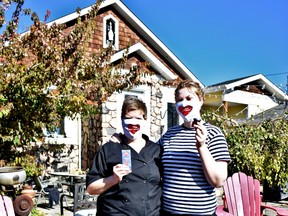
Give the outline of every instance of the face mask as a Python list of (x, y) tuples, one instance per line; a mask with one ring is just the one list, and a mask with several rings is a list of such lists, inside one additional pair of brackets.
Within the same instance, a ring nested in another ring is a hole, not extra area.
[(176, 103), (176, 108), (177, 112), (182, 118), (185, 122), (189, 122), (193, 121), (194, 118), (201, 119), (200, 115), (201, 103), (201, 102), (194, 99), (192, 100), (186, 101), (188, 100), (181, 101)]
[(130, 119), (122, 119), (122, 126), (124, 133), (125, 136), (130, 140), (135, 140), (141, 136), (145, 125), (145, 120), (143, 119), (137, 119), (134, 118)]

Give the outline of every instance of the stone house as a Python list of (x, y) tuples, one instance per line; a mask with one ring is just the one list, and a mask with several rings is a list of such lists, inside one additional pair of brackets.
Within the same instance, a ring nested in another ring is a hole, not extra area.
[[(58, 170), (69, 170), (77, 168), (88, 169), (96, 151), (102, 144), (109, 140), (112, 134), (116, 132), (121, 132), (122, 128), (120, 119), (122, 102), (127, 95), (134, 95), (143, 99), (147, 106), (148, 110), (148, 123), (146, 126), (146, 133), (152, 141), (157, 141), (165, 130), (169, 127), (178, 123), (178, 118), (173, 108), (174, 102), (174, 87), (170, 85), (164, 85), (164, 83), (186, 79), (191, 79), (198, 82), (203, 85), (183, 63), (170, 51), (168, 47), (141, 22), (120, 0), (107, 0), (102, 3), (95, 21), (96, 27), (90, 43), (90, 49), (96, 50), (107, 47), (110, 42), (116, 51), (111, 60), (113, 62), (117, 62), (128, 47), (128, 59), (125, 70), (130, 71), (128, 70), (139, 62), (147, 62), (154, 75), (148, 77), (149, 81), (149, 85), (142, 85), (120, 93), (114, 93), (103, 105), (101, 114), (84, 119), (79, 116), (76, 120), (64, 119), (63, 126), (66, 135), (65, 137), (59, 133), (47, 139), (47, 142), (55, 143), (65, 143), (67, 147), (65, 151), (58, 155), (58, 162), (54, 164), (53, 169)], [(67, 29), (72, 28), (78, 15), (77, 13), (73, 13), (53, 21), (57, 23), (66, 23)], [(87, 14), (90, 7), (81, 10), (81, 15)]]
[[(102, 4), (95, 21), (96, 29), (92, 37), (90, 45), (90, 49), (96, 50), (107, 47), (111, 42), (116, 52), (111, 61), (116, 62), (121, 58), (127, 47), (128, 49), (128, 60), (125, 68), (126, 72), (138, 62), (147, 62), (154, 75), (149, 77), (150, 84), (134, 87), (128, 91), (124, 91), (120, 93), (114, 93), (103, 105), (101, 114), (88, 117), (84, 119), (80, 116), (75, 120), (65, 118), (62, 125), (65, 132), (65, 137), (60, 133), (54, 135), (53, 137), (47, 138), (47, 142), (55, 143), (63, 143), (67, 146), (62, 153), (55, 155), (56, 159), (52, 169), (64, 171), (77, 168), (84, 170), (89, 167), (96, 151), (103, 144), (108, 141), (112, 134), (122, 131), (120, 116), (122, 103), (124, 99), (127, 95), (134, 95), (144, 100), (148, 109), (148, 122), (145, 133), (149, 136), (151, 140), (157, 141), (160, 137), (169, 127), (179, 123), (180, 120), (174, 108), (174, 89), (173, 85), (166, 85), (167, 82), (173, 83), (185, 79), (191, 79), (200, 83), (203, 88), (205, 86), (195, 76), (169, 49), (136, 15), (119, 0), (105, 0)], [(205, 87), (205, 101), (203, 109), (216, 111), (220, 109), (230, 117), (238, 121), (249, 118), (271, 108), (287, 101), (287, 95), (278, 88), (269, 80), (261, 74), (257, 74), (252, 76), (231, 80)], [(77, 13), (72, 13), (53, 21), (57, 23), (66, 23), (67, 29), (72, 28), (78, 15)], [(88, 7), (81, 10), (82, 15), (86, 15), (91, 7)]]

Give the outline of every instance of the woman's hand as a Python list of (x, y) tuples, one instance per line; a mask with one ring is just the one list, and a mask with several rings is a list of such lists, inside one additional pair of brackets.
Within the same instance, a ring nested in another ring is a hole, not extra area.
[(195, 122), (193, 125), (196, 131), (196, 135), (197, 145), (198, 148), (204, 145), (205, 145), (205, 143), (208, 133), (206, 128), (203, 124), (203, 121), (199, 121), (201, 122)]
[(127, 165), (123, 164), (118, 164), (114, 166), (113, 169), (113, 175), (114, 179), (118, 181), (119, 183), (123, 178), (123, 176), (128, 175), (130, 172), (131, 174), (131, 171)]
[(101, 194), (113, 186), (119, 183), (125, 175), (129, 174), (131, 171), (127, 165), (122, 164), (118, 164), (113, 167), (113, 175), (112, 175), (108, 177), (99, 179), (90, 184), (87, 188), (87, 192), (90, 194), (94, 194), (98, 195)]

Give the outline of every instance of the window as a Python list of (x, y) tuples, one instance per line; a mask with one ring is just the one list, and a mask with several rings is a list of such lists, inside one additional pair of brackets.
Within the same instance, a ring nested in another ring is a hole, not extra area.
[(179, 125), (179, 120), (178, 115), (176, 110), (175, 105), (174, 103), (168, 103), (167, 106), (168, 110), (167, 108), (168, 113), (167, 116), (168, 114), (167, 123), (167, 127), (169, 128), (173, 126)]
[(162, 95), (162, 100), (161, 119), (161, 134), (164, 134), (169, 128), (174, 126), (179, 125), (180, 121), (182, 120), (179, 116), (176, 110), (175, 103), (174, 94), (175, 88), (167, 87), (163, 86), (161, 92), (165, 92), (166, 93)]
[(52, 131), (49, 131), (45, 129), (43, 132), (45, 137), (45, 142), (53, 144), (71, 144), (76, 145), (80, 144), (81, 134), (81, 122), (80, 115), (77, 115), (75, 119), (73, 119), (66, 117), (62, 120), (60, 125)]
[(106, 44), (112, 44), (112, 46), (115, 46), (115, 23), (113, 19), (110, 19), (106, 20)]
[(111, 15), (107, 15), (109, 16), (104, 17), (103, 22), (103, 47), (106, 48), (110, 45), (112, 45), (114, 49), (118, 50), (119, 42), (119, 34), (118, 30), (119, 28), (119, 24), (116, 18), (115, 18)]

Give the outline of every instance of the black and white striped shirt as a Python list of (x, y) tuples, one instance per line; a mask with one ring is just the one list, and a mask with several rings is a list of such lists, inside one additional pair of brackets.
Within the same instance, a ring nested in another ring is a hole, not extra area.
[[(163, 188), (162, 201), (163, 209), (167, 212), (174, 214), (205, 215), (210, 215), (214, 213), (217, 205), (215, 190), (214, 186), (211, 186), (206, 180), (201, 161), (196, 147), (195, 128), (186, 128), (180, 125), (171, 128), (166, 132), (158, 142), (162, 145), (163, 149), (162, 163), (163, 165)], [(208, 123), (204, 123), (208, 132), (208, 136), (206, 142), (207, 146), (213, 157), (216, 161), (230, 161), (230, 157), (227, 145), (226, 140), (221, 130), (217, 127)]]

